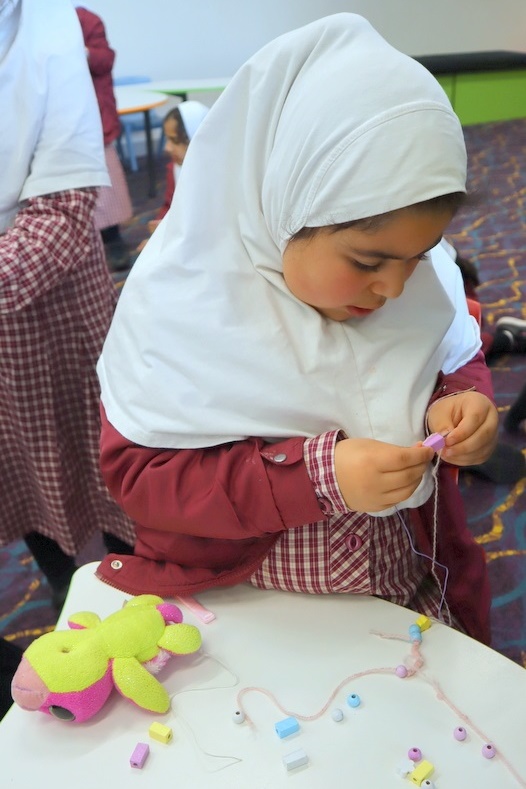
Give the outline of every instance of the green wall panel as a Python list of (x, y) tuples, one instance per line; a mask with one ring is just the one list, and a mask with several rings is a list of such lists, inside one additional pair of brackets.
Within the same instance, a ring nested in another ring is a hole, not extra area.
[(463, 125), (467, 125), (487, 122), (507, 120), (526, 117), (526, 70), (518, 70), (481, 72), (475, 72), (455, 75), (454, 80), (452, 104)]
[(454, 105), (455, 87), (455, 75), (443, 75), (435, 77), (444, 90), (448, 97), (452, 105)]

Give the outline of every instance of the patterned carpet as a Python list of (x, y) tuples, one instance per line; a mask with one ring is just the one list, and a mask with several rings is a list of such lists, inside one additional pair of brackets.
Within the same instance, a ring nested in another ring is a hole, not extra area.
[[(472, 198), (455, 219), (451, 227), (450, 238), (462, 255), (476, 261), (482, 283), (479, 289), (486, 326), (491, 327), (500, 316), (509, 315), (526, 318), (526, 219), (525, 210), (526, 188), (526, 120), (469, 127), (465, 131), (470, 158), (469, 181)], [(494, 648), (526, 668), (526, 478), (513, 485), (497, 485), (476, 474), (462, 472), (460, 482), (472, 531), (487, 551), (493, 598), (492, 620)], [(57, 616), (51, 607), (48, 587), (24, 545), (17, 543), (0, 550), (0, 634), (24, 647), (37, 635), (53, 628)], [(145, 166), (143, 161), (139, 173), (128, 175), (135, 212), (134, 220), (123, 230), (123, 236), (133, 249), (147, 236), (146, 224), (162, 200), (164, 167), (159, 166), (158, 195), (153, 199), (147, 197)], [(510, 355), (499, 358), (492, 367), (498, 407), (502, 418), (526, 381), (526, 355)], [(91, 543), (78, 559), (79, 564), (99, 558), (104, 554), (102, 546), (98, 540)], [(501, 440), (525, 452), (526, 436), (508, 436), (501, 427)], [(126, 273), (114, 273), (115, 285), (120, 288)]]
[[(467, 127), (465, 131), (469, 157), (469, 185), (472, 200), (455, 219), (450, 229), (450, 238), (464, 257), (470, 258), (477, 263), (481, 284), (478, 291), (483, 307), (484, 322), (489, 329), (504, 314), (526, 319), (526, 120)], [(526, 478), (513, 485), (496, 485), (475, 475), (463, 472), (460, 482), (472, 532), (486, 549), (492, 588), (492, 624), (494, 648), (526, 668)], [(495, 393), (501, 421), (526, 380), (526, 354), (501, 356), (492, 366)], [(501, 428), (501, 440), (518, 448), (525, 454), (526, 436), (510, 436)]]

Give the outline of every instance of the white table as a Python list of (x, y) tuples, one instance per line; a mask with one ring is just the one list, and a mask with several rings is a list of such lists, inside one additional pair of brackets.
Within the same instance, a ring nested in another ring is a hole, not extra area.
[(147, 148), (147, 158), (149, 178), (149, 196), (152, 197), (156, 195), (156, 170), (151, 131), (150, 111), (155, 108), (161, 106), (167, 102), (166, 96), (159, 96), (143, 88), (141, 82), (141, 87), (134, 85), (113, 86), (117, 105), (117, 110), (120, 116), (141, 112), (144, 116), (145, 131)]
[[(151, 716), (114, 693), (98, 716), (85, 724), (70, 724), (13, 707), (0, 724), (1, 789), (61, 789), (72, 784), (77, 789), (174, 786), (183, 789), (307, 789), (350, 786), (359, 789), (407, 789), (415, 785), (396, 771), (414, 745), (436, 766), (432, 779), (437, 789), (512, 789), (526, 785), (526, 671), (503, 656), (436, 622), (423, 635), (424, 674), (401, 680), (391, 671), (409, 656), (410, 646), (405, 640), (388, 640), (372, 634), (374, 630), (406, 636), (416, 617), (412, 612), (376, 599), (345, 596), (311, 596), (259, 591), (247, 585), (199, 594), (199, 600), (217, 615), (215, 620), (206, 626), (184, 608), (185, 620), (199, 626), (204, 639), (201, 653), (172, 660), (158, 676), (172, 696), (172, 710), (165, 716)], [(64, 629), (68, 613), (89, 609), (105, 616), (120, 608), (126, 596), (94, 578), (95, 562), (76, 571), (59, 625)], [(286, 717), (267, 696), (254, 691), (242, 694), (242, 702), (254, 725), (233, 723), (239, 692), (251, 686), (266, 688), (291, 712), (310, 715), (320, 710), (345, 677), (379, 667), (390, 668), (389, 674), (366, 674), (343, 686), (325, 714), (313, 721), (300, 721), (301, 731), (281, 741), (274, 731), (274, 723)], [(495, 744), (499, 755), (490, 761), (481, 756), (483, 742), (467, 722), (468, 740), (457, 742), (452, 731), (464, 721), (442, 700), (425, 677), (438, 681), (445, 695)], [(148, 739), (148, 728), (155, 719), (173, 728), (174, 739), (167, 745)], [(150, 743), (150, 755), (142, 771), (130, 767), (129, 759), (138, 741)], [(300, 748), (308, 754), (309, 764), (288, 773), (281, 760), (284, 755)], [(345, 700), (354, 691), (363, 701), (358, 709), (350, 709)], [(345, 720), (336, 724), (330, 713), (334, 706), (343, 709)], [(508, 760), (514, 771), (507, 769), (502, 757)]]

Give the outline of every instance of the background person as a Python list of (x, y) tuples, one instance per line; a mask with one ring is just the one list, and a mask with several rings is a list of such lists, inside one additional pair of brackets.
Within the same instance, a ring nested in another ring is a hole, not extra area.
[(121, 128), (113, 88), (112, 70), (115, 59), (115, 52), (109, 45), (102, 20), (95, 14), (82, 7), (77, 7), (76, 11), (81, 25), (90, 73), (92, 77), (102, 122), (104, 139), (104, 153), (111, 184), (100, 189), (95, 212), (95, 225), (100, 230), (104, 242), (108, 264), (113, 271), (123, 270), (130, 266), (130, 251), (121, 234), (119, 225), (131, 219), (133, 211), (125, 175), (114, 144), (121, 134)]
[(0, 107), (11, 108), (0, 117), (0, 158), (2, 174), (0, 185), (0, 441), (2, 448), (0, 487), (0, 544), (24, 538), (51, 586), (56, 607), (62, 605), (75, 564), (74, 557), (97, 531), (104, 532), (108, 546), (129, 551), (134, 540), (133, 525), (108, 494), (99, 470), (99, 388), (94, 368), (115, 307), (116, 293), (105, 261), (102, 243), (93, 221), (99, 186), (108, 184), (103, 152), (101, 124), (76, 14), (68, 0), (20, 0), (2, 8), (0, 50)]

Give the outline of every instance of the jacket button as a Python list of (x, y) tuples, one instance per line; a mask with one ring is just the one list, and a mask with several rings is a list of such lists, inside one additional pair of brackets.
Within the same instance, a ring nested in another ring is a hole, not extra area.
[(113, 560), (110, 565), (112, 569), (117, 570), (121, 569), (123, 566), (123, 565), (122, 561), (118, 560)]
[(273, 460), (277, 463), (281, 463), (285, 461), (287, 459), (287, 455), (284, 453), (279, 453), (274, 456)]

